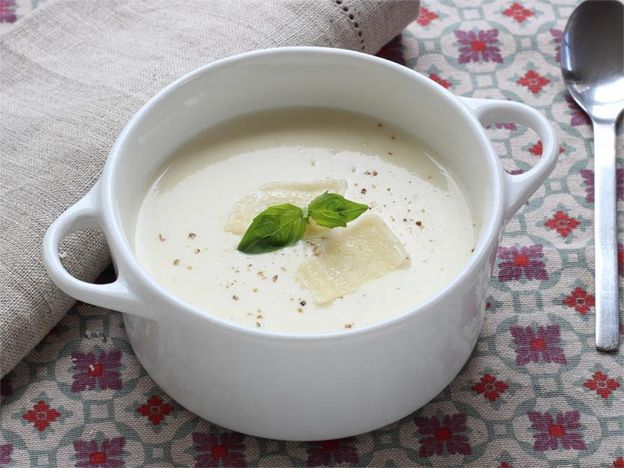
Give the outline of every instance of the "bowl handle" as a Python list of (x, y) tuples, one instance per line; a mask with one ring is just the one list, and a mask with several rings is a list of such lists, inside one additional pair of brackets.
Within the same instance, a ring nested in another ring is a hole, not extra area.
[(131, 291), (126, 280), (119, 271), (117, 279), (113, 283), (105, 284), (94, 284), (82, 281), (72, 276), (64, 267), (61, 262), (58, 251), (60, 243), (66, 236), (78, 230), (90, 228), (101, 228), (100, 217), (96, 201), (97, 184), (84, 197), (61, 214), (49, 227), (43, 239), (42, 252), (45, 267), (50, 277), (59, 288), (69, 295), (81, 301), (103, 307), (154, 319), (153, 315), (147, 312), (152, 309), (145, 306), (143, 301)]
[(539, 162), (529, 170), (521, 174), (513, 175), (504, 172), (505, 184), (505, 220), (509, 219), (543, 183), (555, 167), (558, 157), (558, 145), (556, 135), (552, 127), (543, 115), (533, 108), (521, 103), (510, 101), (490, 99), (460, 98), (484, 126), (502, 122), (515, 122), (533, 129), (538, 134), (543, 146), (542, 156)]

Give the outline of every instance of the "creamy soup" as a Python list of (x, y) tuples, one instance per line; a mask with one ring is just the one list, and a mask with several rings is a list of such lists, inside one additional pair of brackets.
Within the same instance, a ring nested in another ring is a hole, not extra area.
[[(298, 108), (258, 112), (245, 115), (210, 129), (177, 150), (155, 174), (138, 213), (134, 248), (140, 261), (157, 282), (177, 296), (217, 317), (249, 327), (289, 333), (317, 333), (360, 328), (406, 313), (449, 283), (465, 265), (475, 245), (475, 227), (467, 200), (456, 181), (431, 150), (409, 134), (389, 124), (358, 114), (330, 109)], [(313, 226), (307, 229), (304, 240), (275, 252), (251, 255), (238, 252), (237, 246), (250, 218), (263, 207), (287, 200), (298, 206), (326, 191), (341, 193), (345, 198), (369, 205), (370, 209), (345, 228), (325, 229)]]

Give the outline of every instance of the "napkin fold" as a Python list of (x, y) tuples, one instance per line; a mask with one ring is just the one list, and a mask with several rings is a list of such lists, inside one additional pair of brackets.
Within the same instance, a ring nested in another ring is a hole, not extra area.
[[(185, 73), (218, 58), (259, 48), (295, 45), (329, 46), (375, 53), (418, 15), (418, 0), (177, 0), (173, 6), (170, 0), (56, 0), (48, 3), (0, 37), (0, 376), (4, 375), (38, 343), (76, 301), (56, 288), (46, 274), (40, 252), (42, 238), (51, 221), (89, 190), (98, 178), (108, 152), (117, 135), (135, 111), (159, 89)], [(98, 232), (81, 232), (67, 238), (61, 248), (65, 265), (76, 277), (92, 282), (110, 262), (106, 243)]]

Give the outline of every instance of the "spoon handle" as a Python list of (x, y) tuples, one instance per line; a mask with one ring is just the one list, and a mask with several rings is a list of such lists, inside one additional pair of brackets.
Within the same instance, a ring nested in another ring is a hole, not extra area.
[(615, 122), (593, 122), (594, 135), (594, 160), (595, 178), (594, 182), (595, 212), (594, 227), (596, 247), (595, 258), (596, 298), (596, 348), (601, 351), (617, 351), (619, 336), (617, 236), (616, 196)]

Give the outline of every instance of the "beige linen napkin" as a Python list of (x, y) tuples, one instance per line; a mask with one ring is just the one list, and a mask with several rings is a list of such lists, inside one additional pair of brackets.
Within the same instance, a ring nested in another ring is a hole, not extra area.
[[(258, 48), (292, 45), (310, 45), (340, 47), (374, 53), (416, 17), (419, 0), (148, 0), (57, 0), (50, 2), (0, 37), (0, 376), (9, 371), (51, 328), (75, 301), (55, 288), (44, 271), (40, 251), (42, 237), (49, 224), (65, 209), (81, 197), (96, 182), (107, 154), (117, 134), (135, 111), (160, 88), (188, 71), (218, 58)], [(74, 236), (64, 244), (65, 264), (79, 278), (92, 281), (110, 261), (102, 236), (86, 233)]]

